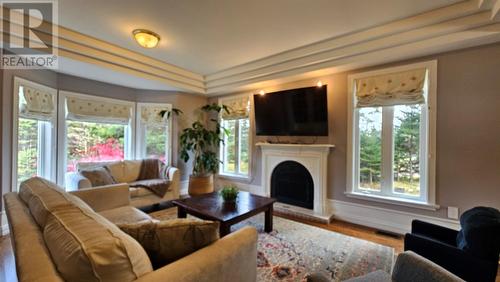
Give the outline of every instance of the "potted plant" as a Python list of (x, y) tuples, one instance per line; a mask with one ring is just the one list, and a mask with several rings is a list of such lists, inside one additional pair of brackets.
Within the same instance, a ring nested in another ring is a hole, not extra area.
[[(202, 114), (198, 120), (192, 123), (191, 127), (184, 128), (180, 136), (180, 157), (184, 162), (188, 162), (192, 157), (193, 163), (193, 167), (192, 172), (189, 178), (189, 184), (188, 193), (192, 196), (212, 192), (214, 191), (213, 176), (218, 171), (220, 162), (218, 155), (218, 149), (220, 144), (224, 142), (223, 134), (228, 134), (227, 130), (223, 127), (214, 115), (218, 115), (222, 111), (229, 113), (228, 107), (224, 105), (220, 105), (213, 103), (205, 105), (201, 108)], [(167, 114), (167, 117), (170, 117), (171, 112), (165, 111), (162, 115)], [(173, 113), (178, 115), (180, 112), (171, 110)]]
[(229, 185), (231, 186), (226, 186), (221, 189), (219, 193), (220, 193), (221, 196), (225, 203), (235, 203), (238, 196), (239, 191), (237, 187), (234, 185)]

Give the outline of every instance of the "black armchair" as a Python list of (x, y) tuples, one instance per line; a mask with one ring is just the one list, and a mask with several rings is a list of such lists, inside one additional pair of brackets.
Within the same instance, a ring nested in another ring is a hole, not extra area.
[(412, 232), (405, 235), (404, 244), (405, 251), (410, 250), (430, 260), (439, 265), (463, 279), (470, 282), (480, 281), (482, 282), (495, 281), (498, 268), (498, 251), (495, 259), (487, 259), (475, 256), (457, 247), (457, 239), (458, 231), (453, 230), (448, 228), (416, 220), (412, 221)]

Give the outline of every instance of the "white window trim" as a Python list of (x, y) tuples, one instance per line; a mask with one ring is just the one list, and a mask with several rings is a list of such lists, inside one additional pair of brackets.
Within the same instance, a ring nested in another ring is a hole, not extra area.
[[(237, 180), (249, 181), (252, 177), (253, 159), (253, 130), (254, 126), (253, 111), (253, 94), (241, 94), (237, 95), (226, 96), (218, 99), (218, 104), (223, 105), (225, 101), (230, 101), (235, 99), (248, 97), (250, 102), (249, 121), (249, 144), (248, 153), (249, 157), (248, 166), (248, 174), (230, 173), (224, 172), (223, 165), (224, 164), (220, 164), (219, 169), (218, 176), (222, 178)], [(219, 158), (224, 161), (224, 146), (220, 146), (219, 151)], [(219, 122), (222, 122), (222, 118), (220, 113), (219, 118)]]
[[(42, 90), (53, 94), (54, 102), (55, 106), (57, 103), (57, 89), (14, 76), (13, 101), (12, 144), (12, 153), (11, 176), (13, 190), (18, 188), (18, 173), (17, 175), (18, 168), (17, 164), (18, 148), (19, 104), (19, 87), (23, 85)], [(56, 180), (56, 170), (57, 142), (57, 128), (56, 124), (58, 111), (56, 111), (51, 121), (52, 125), (52, 130), (49, 144), (43, 142), (44, 148), (41, 150), (51, 152), (49, 158), (46, 158), (44, 163), (39, 164), (45, 172), (49, 172), (51, 180)], [(45, 134), (46, 130), (44, 130)]]
[[(135, 145), (136, 149), (135, 158), (141, 158), (145, 157), (142, 150), (145, 150), (144, 137), (145, 132), (145, 128), (141, 121), (141, 111), (143, 107), (148, 107), (153, 106), (164, 107), (169, 110), (172, 110), (172, 104), (164, 103), (148, 103), (138, 102), (136, 109), (137, 114), (136, 115), (136, 136)], [(172, 147), (173, 143), (172, 132), (173, 132), (172, 127), (172, 115), (168, 120), (168, 125), (167, 137), (168, 139), (166, 144), (167, 148), (166, 149), (167, 157), (166, 161), (168, 166), (172, 164)]]
[[(393, 204), (425, 209), (437, 210), (439, 207), (436, 203), (435, 175), (436, 167), (436, 122), (437, 100), (437, 60), (432, 60), (418, 63), (366, 72), (354, 74), (348, 76), (348, 129), (347, 152), (347, 185), (345, 194), (350, 197)], [(427, 131), (428, 136), (427, 155), (427, 168), (422, 172), (427, 174), (426, 193), (423, 197), (424, 201), (417, 201), (401, 198), (367, 194), (361, 193), (356, 191), (355, 186), (357, 182), (356, 177), (357, 153), (354, 145), (357, 140), (357, 130), (354, 130), (358, 122), (355, 115), (355, 99), (354, 90), (355, 80), (360, 78), (410, 70), (418, 68), (426, 68), (428, 71), (428, 95), (427, 99), (428, 112), (427, 119), (428, 124)]]
[(58, 140), (58, 154), (57, 183), (64, 187), (65, 185), (65, 179), (67, 163), (66, 153), (67, 151), (67, 138), (66, 118), (67, 110), (65, 100), (71, 97), (83, 99), (90, 99), (96, 101), (109, 102), (123, 105), (130, 106), (132, 110), (131, 117), (129, 124), (125, 131), (124, 150), (124, 159), (135, 159), (135, 146), (133, 138), (135, 135), (135, 127), (136, 103), (134, 102), (124, 100), (109, 98), (79, 93), (59, 90), (58, 108), (57, 112), (59, 113), (57, 122), (59, 133), (57, 136)]

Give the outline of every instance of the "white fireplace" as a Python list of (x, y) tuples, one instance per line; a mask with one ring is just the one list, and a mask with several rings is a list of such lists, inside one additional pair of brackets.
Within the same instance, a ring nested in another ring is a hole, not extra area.
[(327, 205), (327, 184), (328, 162), (328, 155), (331, 149), (335, 145), (327, 144), (285, 144), (263, 143), (258, 143), (255, 145), (260, 147), (262, 151), (262, 161), (261, 165), (262, 169), (262, 195), (271, 196), (271, 180), (273, 172), (278, 165), (284, 162), (291, 161), (299, 163), (306, 168), (312, 178), (314, 190), (313, 195), (313, 209), (309, 209), (288, 204), (278, 203), (275, 204), (275, 209), (316, 218), (325, 221), (330, 219), (331, 215)]

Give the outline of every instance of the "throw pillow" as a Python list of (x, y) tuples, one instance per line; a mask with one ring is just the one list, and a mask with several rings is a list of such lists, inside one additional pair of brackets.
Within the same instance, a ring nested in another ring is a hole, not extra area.
[(198, 250), (206, 246), (219, 239), (219, 222), (206, 221), (195, 219), (172, 219), (174, 220), (159, 221), (155, 220), (128, 224), (117, 224), (120, 229), (138, 241), (146, 251), (155, 269), (170, 263)]
[(103, 186), (112, 184), (116, 184), (113, 178), (107, 169), (103, 167), (99, 167), (91, 170), (83, 170), (79, 172), (90, 181), (92, 185), (92, 187)]
[(500, 211), (496, 209), (488, 207), (475, 207), (463, 213), (460, 219), (461, 229), (457, 237), (457, 245), (460, 249), (473, 254), (478, 257), (497, 261), (500, 250)]

